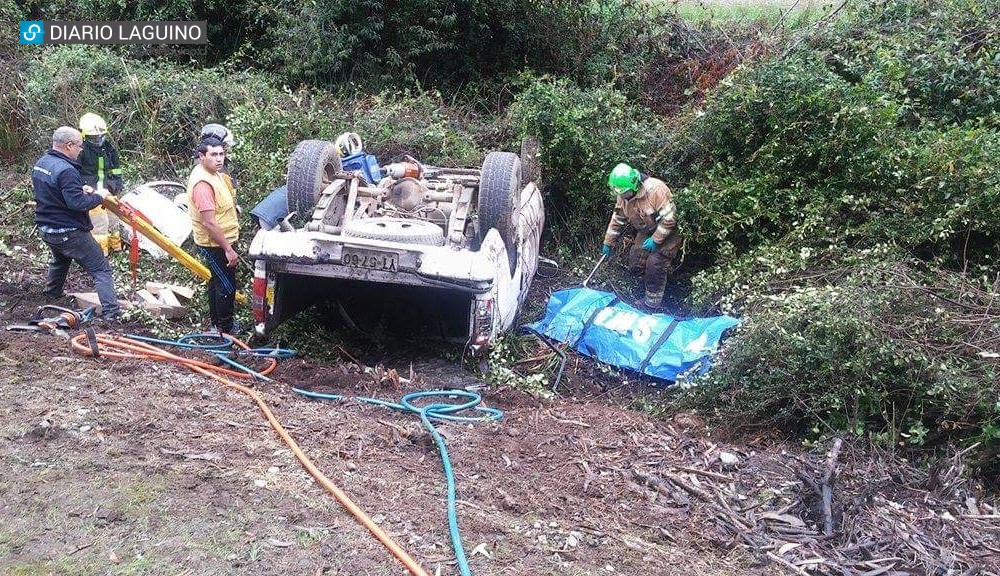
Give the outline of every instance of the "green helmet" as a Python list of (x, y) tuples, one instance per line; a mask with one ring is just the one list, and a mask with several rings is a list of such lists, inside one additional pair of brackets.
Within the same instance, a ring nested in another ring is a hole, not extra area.
[(636, 169), (624, 163), (618, 163), (609, 174), (608, 183), (612, 191), (613, 196), (618, 196), (638, 189), (640, 181), (640, 172)]

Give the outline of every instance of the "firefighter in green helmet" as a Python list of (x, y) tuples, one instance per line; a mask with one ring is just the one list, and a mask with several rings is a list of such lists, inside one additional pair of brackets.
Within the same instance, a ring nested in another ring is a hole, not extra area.
[(645, 296), (642, 303), (647, 309), (656, 310), (661, 306), (667, 279), (674, 258), (682, 245), (682, 239), (677, 231), (676, 209), (670, 190), (664, 182), (642, 173), (628, 164), (620, 163), (609, 174), (608, 183), (615, 201), (614, 210), (606, 231), (601, 250), (602, 255), (609, 255), (628, 223), (637, 231), (629, 253), (628, 264), (630, 272), (644, 274)]

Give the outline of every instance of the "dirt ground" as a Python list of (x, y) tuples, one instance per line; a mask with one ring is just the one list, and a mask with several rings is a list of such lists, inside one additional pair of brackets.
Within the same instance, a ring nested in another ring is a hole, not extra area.
[[(459, 527), (474, 575), (741, 574), (996, 574), (1000, 569), (1000, 524), (996, 499), (964, 476), (959, 455), (948, 470), (915, 472), (890, 455), (878, 455), (850, 444), (827, 465), (829, 443), (811, 452), (782, 440), (776, 431), (722, 441), (697, 418), (684, 413), (655, 418), (639, 408), (652, 399), (649, 390), (601, 387), (576, 370), (560, 397), (545, 401), (512, 388), (484, 388), (483, 402), (506, 413), (499, 423), (442, 424), (457, 482)], [(316, 574), (365, 575), (404, 574), (404, 568), (304, 471), (249, 398), (178, 366), (139, 361), (96, 360), (75, 354), (63, 337), (0, 330), (0, 495), (0, 573), (15, 575), (181, 574), (185, 575)], [(407, 391), (482, 384), (447, 359), (394, 357), (388, 366), (413, 379), (408, 384), (365, 373), (358, 365), (299, 358), (280, 362), (271, 382), (254, 385), (309, 458), (431, 574), (459, 574), (448, 537), (443, 469), (433, 442), (414, 415), (354, 401), (310, 401), (290, 391), (293, 385), (341, 394), (397, 400)], [(23, 320), (39, 305), (45, 256), (32, 243), (4, 230), (7, 252), (0, 277), (0, 324)], [(829, 515), (822, 510), (820, 495), (825, 484), (834, 494)], [(68, 288), (85, 287), (88, 281), (75, 269)], [(533, 297), (543, 300), (553, 283), (541, 281)], [(145, 327), (132, 324), (121, 329), (135, 334)]]

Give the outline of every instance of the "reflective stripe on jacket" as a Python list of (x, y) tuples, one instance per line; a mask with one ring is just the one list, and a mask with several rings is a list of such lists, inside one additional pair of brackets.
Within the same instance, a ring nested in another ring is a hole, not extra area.
[(676, 208), (673, 202), (671, 191), (663, 181), (650, 177), (644, 177), (639, 190), (633, 198), (626, 200), (621, 196), (617, 197), (613, 213), (605, 234), (604, 244), (614, 246), (627, 223), (639, 231), (651, 233), (653, 239), (659, 246), (676, 230)]
[(123, 190), (122, 171), (118, 152), (110, 142), (106, 140), (101, 146), (85, 138), (80, 154), (77, 160), (80, 165), (80, 174), (84, 183), (95, 188), (103, 187), (117, 195)]

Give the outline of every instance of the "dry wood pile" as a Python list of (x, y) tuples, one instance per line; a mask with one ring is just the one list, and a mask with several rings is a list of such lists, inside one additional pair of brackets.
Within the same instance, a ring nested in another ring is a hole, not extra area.
[(779, 460), (751, 452), (743, 455), (726, 452), (706, 440), (688, 438), (682, 434), (644, 438), (649, 458), (619, 471), (649, 491), (652, 506), (689, 508), (691, 520), (700, 519), (715, 532), (703, 534), (711, 546), (743, 549), (764, 565), (772, 562), (786, 573), (849, 576), (953, 575), (1000, 574), (1000, 503), (994, 498), (979, 502), (974, 495), (982, 492), (966, 476), (961, 451), (954, 454), (947, 464), (923, 471), (890, 454), (876, 454), (854, 449), (840, 439), (830, 442), (825, 453), (788, 456)]

